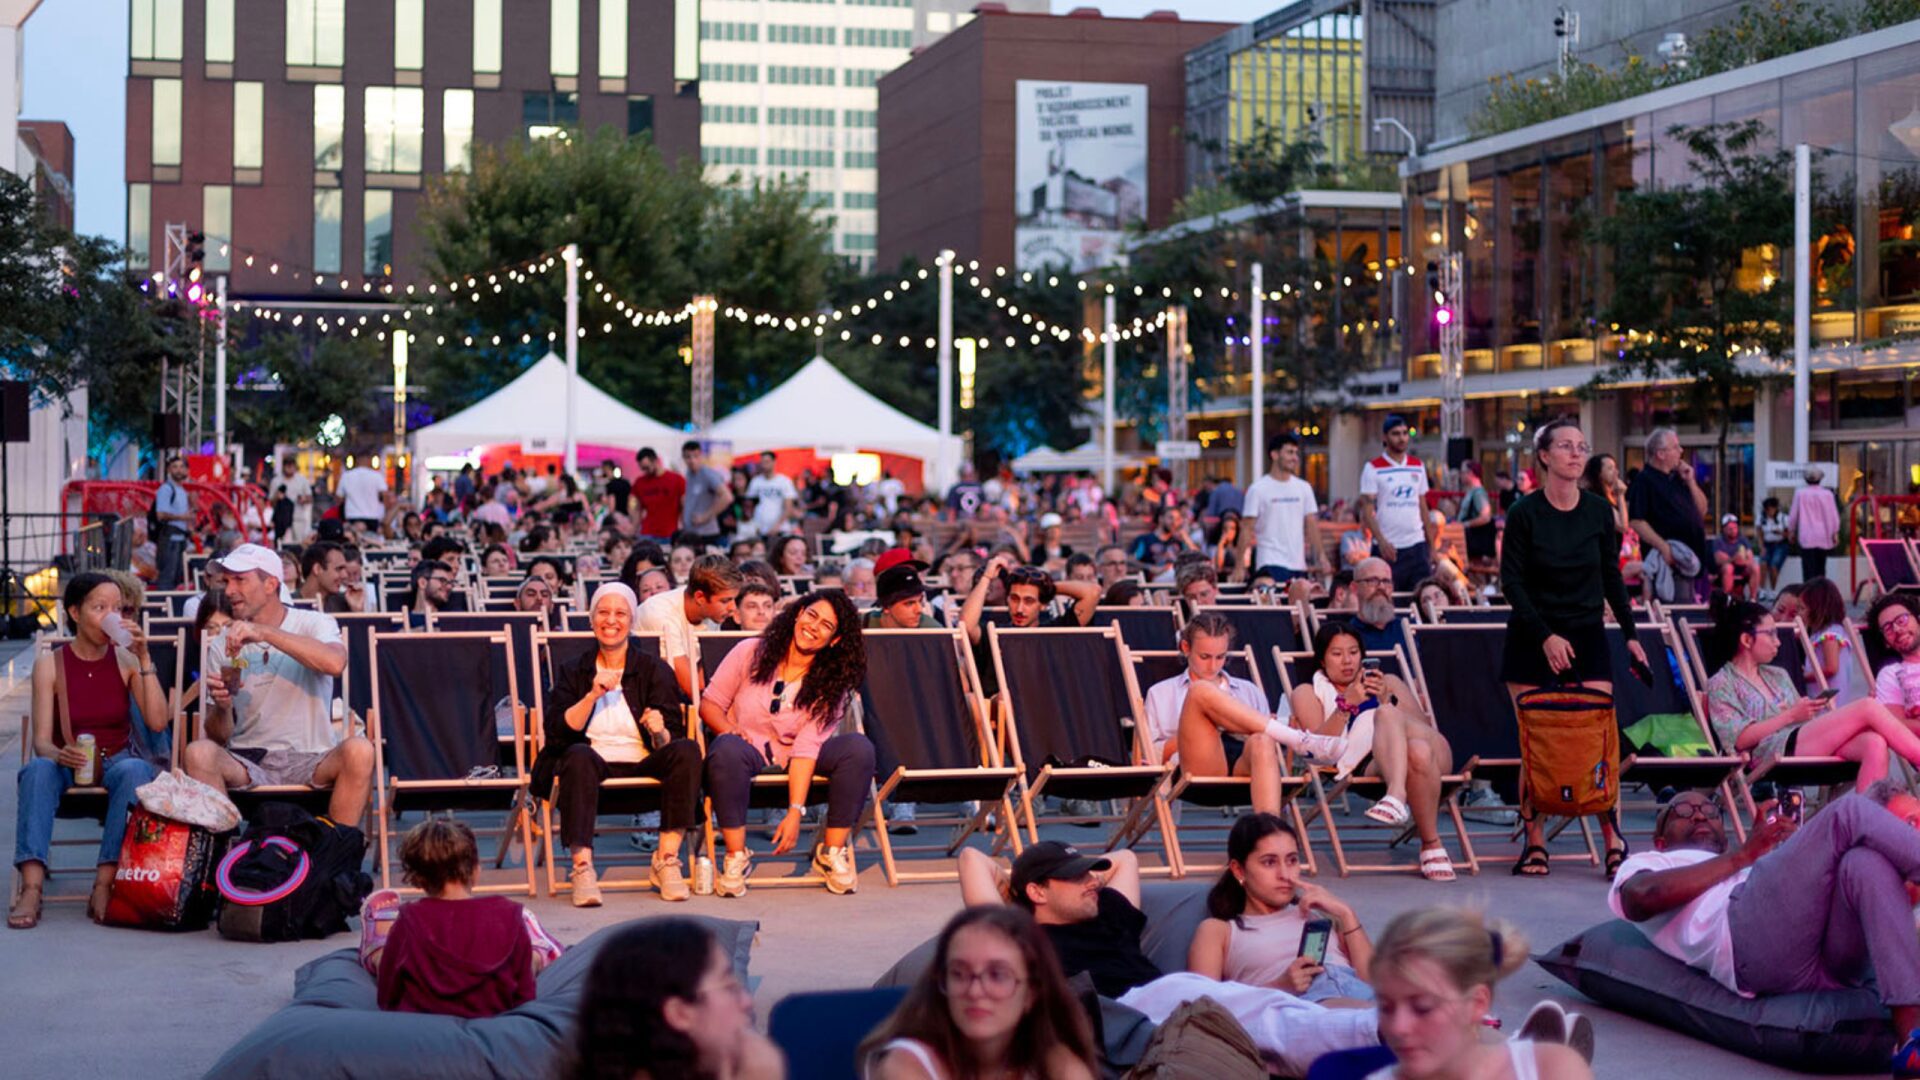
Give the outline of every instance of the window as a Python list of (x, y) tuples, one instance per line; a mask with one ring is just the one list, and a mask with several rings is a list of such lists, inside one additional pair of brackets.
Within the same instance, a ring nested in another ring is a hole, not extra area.
[(756, 165), (758, 160), (757, 149), (752, 147), (720, 146), (702, 146), (702, 164), (711, 165)]
[(234, 100), (233, 167), (237, 169), (259, 169), (263, 167), (263, 84), (259, 82), (236, 82), (233, 89)]
[(803, 203), (808, 209), (823, 210), (831, 210), (833, 206), (833, 192), (819, 191), (810, 191), (805, 193)]
[(550, 0), (550, 74), (560, 77), (578, 76), (579, 71), (579, 0)]
[(805, 67), (778, 65), (771, 65), (768, 69), (768, 82), (775, 85), (831, 86), (835, 84), (835, 70), (827, 67)]
[(286, 63), (291, 66), (316, 67), (341, 67), (344, 59), (345, 0), (286, 0)]
[(601, 78), (627, 78), (628, 71), (628, 0), (600, 0), (598, 46), (599, 54), (598, 73)]
[(842, 121), (845, 127), (865, 127), (869, 128), (877, 126), (877, 110), (864, 110), (848, 109), (843, 111)]
[(759, 110), (757, 106), (720, 104), (702, 104), (702, 123), (757, 124), (759, 119)]
[(759, 82), (759, 66), (752, 64), (738, 64), (717, 63), (699, 65), (700, 82), (732, 82), (755, 83)]
[(208, 271), (227, 271), (231, 269), (232, 215), (232, 187), (224, 185), (207, 185), (202, 188), (203, 200), (200, 228), (205, 236), (203, 268)]
[(652, 131), (654, 118), (653, 101), (651, 95), (631, 95), (627, 101), (627, 132), (630, 136)]
[(673, 61), (673, 77), (678, 82), (691, 82), (701, 77), (699, 37), (699, 0), (674, 0), (674, 19), (675, 35)]
[(365, 194), (363, 221), (364, 225), (363, 269), (367, 277), (391, 277), (393, 257), (393, 224), (392, 215), (393, 193), (385, 190), (368, 190)]
[(843, 233), (841, 237), (844, 249), (852, 251), (874, 251), (878, 248), (874, 234), (854, 233)]
[(129, 183), (128, 188), (127, 203), (128, 211), (126, 244), (129, 250), (129, 267), (145, 268), (150, 265), (151, 257), (150, 227), (151, 201), (150, 185), (146, 183)]
[(859, 6), (909, 8), (913, 6), (912, 0), (843, 0), (849, 6)]
[(338, 189), (317, 190), (313, 195), (314, 225), (313, 268), (318, 273), (339, 273), (341, 269), (341, 241), (343, 193)]
[(846, 44), (850, 46), (863, 47), (911, 48), (911, 31), (907, 30), (861, 28), (849, 28), (846, 35)]
[[(811, 25), (793, 25), (775, 24), (768, 27), (768, 41), (773, 43), (792, 44), (818, 44), (831, 45), (835, 44), (835, 28), (831, 27)], [(853, 31), (849, 31), (850, 38)]]
[(181, 122), (181, 106), (182, 84), (179, 79), (154, 79), (152, 85), (152, 109), (151, 122), (152, 164), (156, 166), (177, 166), (181, 164), (182, 145)]
[(474, 0), (473, 69), (475, 73), (498, 74), (502, 69), (502, 0)]
[(829, 150), (821, 150), (786, 148), (771, 148), (768, 152), (768, 164), (772, 166), (819, 168), (830, 168), (833, 163), (833, 152)]
[(871, 210), (877, 208), (877, 194), (870, 192), (844, 192), (842, 196), (842, 208), (851, 210), (858, 209)]
[(768, 110), (768, 120), (770, 124), (781, 126), (820, 126), (831, 127), (834, 123), (834, 113), (832, 109), (814, 108), (773, 107)]
[(527, 92), (523, 97), (523, 127), (530, 138), (545, 138), (560, 135), (566, 128), (578, 127), (578, 94), (571, 93)]
[(844, 166), (850, 168), (871, 169), (876, 168), (876, 154), (872, 151), (854, 151), (850, 150), (844, 152)]
[(466, 171), (470, 168), (474, 121), (474, 92), (468, 89), (449, 89), (444, 92), (443, 107), (443, 135), (444, 169), (448, 172)]
[(365, 169), (371, 173), (419, 173), (422, 165), (422, 137), (424, 125), (424, 94), (420, 88), (367, 87), (365, 93)]
[(316, 170), (339, 170), (344, 166), (345, 89), (337, 85), (315, 85), (314, 90), (314, 166)]
[(420, 71), (424, 65), (424, 0), (394, 0), (394, 24), (395, 38), (394, 69), (404, 71)]
[(874, 87), (886, 71), (871, 69), (846, 69), (845, 74), (846, 79), (845, 85), (849, 87)]
[(130, 57), (135, 60), (177, 61), (182, 59), (184, 28), (184, 0), (133, 0), (130, 13), (131, 23)]
[(234, 59), (234, 0), (206, 0), (205, 59), (207, 63), (232, 63)]
[(700, 36), (702, 40), (741, 42), (757, 42), (759, 38), (759, 28), (757, 24), (734, 22), (703, 21), (700, 25)]

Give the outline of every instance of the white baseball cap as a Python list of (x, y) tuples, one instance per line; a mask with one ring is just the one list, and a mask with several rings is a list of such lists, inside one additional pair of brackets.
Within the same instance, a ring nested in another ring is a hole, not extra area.
[(1049, 528), (1059, 526), (1063, 524), (1063, 518), (1057, 513), (1049, 512), (1041, 515), (1039, 519), (1039, 526), (1042, 528)]
[(277, 581), (282, 579), (284, 572), (283, 562), (279, 554), (264, 546), (252, 543), (244, 543), (237, 546), (218, 562), (222, 569), (230, 574), (258, 570)]

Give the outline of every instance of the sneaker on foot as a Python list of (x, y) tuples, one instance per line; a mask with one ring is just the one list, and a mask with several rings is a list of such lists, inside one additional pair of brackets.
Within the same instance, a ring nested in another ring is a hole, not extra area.
[(657, 852), (652, 860), (649, 877), (650, 884), (655, 888), (663, 901), (683, 901), (690, 898), (691, 890), (683, 875), (680, 860), (676, 857), (665, 857)]
[(743, 897), (746, 891), (746, 882), (750, 867), (750, 857), (746, 851), (728, 853), (724, 858), (722, 866), (715, 879), (714, 894), (723, 897)]
[(361, 964), (366, 965), (370, 957), (385, 946), (389, 934), (398, 916), (403, 901), (398, 891), (391, 889), (380, 889), (368, 895), (361, 908), (362, 932), (358, 953)]
[(1346, 740), (1344, 736), (1326, 735), (1300, 731), (1296, 751), (1318, 763), (1330, 764), (1338, 761), (1346, 748)]
[(823, 847), (815, 850), (812, 862), (815, 870), (824, 876), (827, 889), (838, 896), (856, 891), (857, 878), (853, 865), (850, 849), (846, 847)]
[(1060, 802), (1060, 811), (1062, 815), (1078, 819), (1070, 823), (1086, 827), (1098, 827), (1098, 821), (1088, 820), (1097, 817), (1101, 814), (1101, 808), (1097, 802), (1089, 800), (1079, 800), (1067, 799)]
[(571, 879), (572, 902), (575, 907), (597, 907), (602, 905), (603, 901), (595, 870), (591, 864), (576, 864)]
[(1906, 1040), (1895, 1053), (1891, 1061), (1892, 1076), (1897, 1080), (1920, 1080), (1920, 1029), (1916, 1029), (1907, 1036)]
[(916, 835), (918, 830), (915, 823), (917, 814), (917, 803), (894, 803), (888, 810), (889, 832), (893, 835)]

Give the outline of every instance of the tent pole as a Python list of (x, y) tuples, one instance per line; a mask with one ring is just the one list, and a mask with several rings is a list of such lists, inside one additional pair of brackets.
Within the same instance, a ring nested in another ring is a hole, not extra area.
[(579, 339), (578, 244), (568, 243), (563, 252), (566, 269), (565, 316), (567, 382), (565, 400), (564, 470), (567, 475), (578, 475), (578, 448), (576, 439), (577, 417), (578, 349)]

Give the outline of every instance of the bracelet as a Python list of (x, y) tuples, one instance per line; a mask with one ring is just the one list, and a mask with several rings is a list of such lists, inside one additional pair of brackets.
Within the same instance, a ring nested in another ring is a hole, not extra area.
[(143, 675), (153, 675), (157, 674), (156, 669), (152, 667), (138, 668), (138, 674)]
[(791, 803), (788, 808), (789, 812), (798, 812), (804, 814), (806, 809), (805, 804)]
[(1341, 936), (1344, 937), (1359, 932), (1363, 931), (1364, 927), (1357, 922), (1355, 926), (1349, 929), (1340, 931)]

